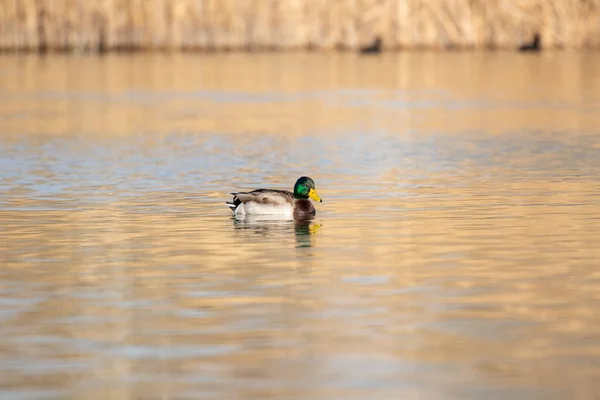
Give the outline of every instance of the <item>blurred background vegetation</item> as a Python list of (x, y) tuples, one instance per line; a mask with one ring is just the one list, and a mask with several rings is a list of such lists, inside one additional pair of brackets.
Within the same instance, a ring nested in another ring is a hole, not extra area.
[(296, 0), (0, 0), (0, 51), (51, 51), (176, 50), (200, 51), (227, 50), (356, 49), (369, 43), (377, 36), (381, 37), (384, 49), (424, 48), (447, 49), (458, 48), (477, 49), (514, 48), (529, 41), (538, 31), (546, 48), (597, 48), (600, 44), (600, 0)]

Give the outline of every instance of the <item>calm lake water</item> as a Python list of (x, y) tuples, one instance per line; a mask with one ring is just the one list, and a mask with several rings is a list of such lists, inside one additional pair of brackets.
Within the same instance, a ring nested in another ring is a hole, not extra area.
[[(1, 56), (0, 66), (0, 399), (86, 398), (237, 399), (598, 399), (600, 388), (600, 53), (551, 52), (533, 55), (498, 53), (410, 53), (361, 58), (350, 54), (231, 54), (227, 55)], [(235, 221), (225, 204), (230, 192), (265, 187), (289, 190), (300, 175), (311, 175), (324, 202), (316, 205), (316, 219), (304, 223), (259, 217)]]

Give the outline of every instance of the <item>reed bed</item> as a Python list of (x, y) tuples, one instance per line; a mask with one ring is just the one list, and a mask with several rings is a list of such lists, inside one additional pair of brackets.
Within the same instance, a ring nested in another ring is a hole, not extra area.
[(355, 49), (369, 42), (377, 35), (381, 36), (385, 48), (513, 48), (530, 39), (533, 32), (541, 32), (543, 47), (576, 48), (600, 48), (600, 0), (312, 0), (0, 0), (0, 50), (17, 51), (199, 50), (330, 49), (340, 48)]

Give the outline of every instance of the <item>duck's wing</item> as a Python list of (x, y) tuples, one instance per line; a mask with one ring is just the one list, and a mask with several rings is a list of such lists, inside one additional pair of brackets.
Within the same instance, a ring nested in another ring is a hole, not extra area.
[(258, 189), (251, 192), (246, 192), (232, 193), (235, 199), (240, 199), (241, 203), (254, 202), (266, 205), (275, 205), (273, 206), (289, 204), (294, 200), (293, 193), (288, 191), (267, 189)]
[(252, 202), (263, 205), (280, 206), (288, 204), (293, 204), (294, 196), (291, 192), (282, 190), (264, 189), (258, 189), (250, 192), (244, 192), (230, 193), (234, 196), (231, 202), (225, 203), (234, 211), (241, 204)]

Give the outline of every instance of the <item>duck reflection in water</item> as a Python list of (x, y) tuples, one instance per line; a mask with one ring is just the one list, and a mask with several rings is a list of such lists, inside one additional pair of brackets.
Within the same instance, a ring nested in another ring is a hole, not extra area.
[(248, 230), (252, 231), (257, 234), (264, 236), (287, 234), (293, 230), (299, 247), (308, 247), (312, 246), (312, 238), (319, 230), (323, 224), (314, 222), (316, 216), (307, 216), (300, 218), (287, 218), (283, 216), (269, 215), (258, 215), (242, 214), (232, 217), (233, 223), (235, 229)]

